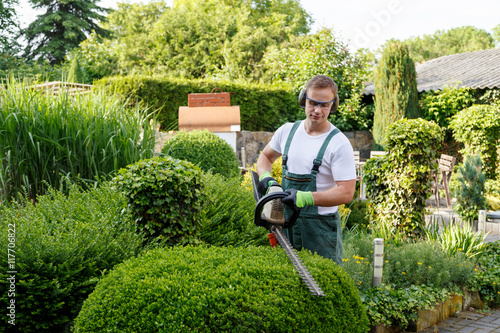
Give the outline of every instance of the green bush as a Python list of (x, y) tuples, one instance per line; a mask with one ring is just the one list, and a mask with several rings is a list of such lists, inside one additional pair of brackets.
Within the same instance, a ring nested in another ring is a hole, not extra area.
[(478, 266), (476, 270), (476, 274), (469, 281), (469, 288), (474, 291), (479, 291), (481, 295), (492, 307), (496, 307), (500, 306), (500, 241), (485, 244), (485, 251), (478, 261)]
[[(36, 205), (25, 197), (20, 204), (12, 207), (0, 206), (0, 232), (3, 236), (0, 240), (0, 254), (5, 260), (0, 260), (0, 306), (5, 310), (11, 300), (15, 300), (15, 326), (8, 324), (4, 313), (4, 324), (0, 326), (0, 332), (62, 332), (76, 316), (83, 302), (94, 288), (102, 274), (116, 264), (139, 254), (144, 237), (136, 232), (134, 222), (130, 216), (120, 214), (127, 202), (122, 194), (113, 190), (108, 183), (94, 190), (82, 191), (72, 184), (67, 195), (63, 191), (50, 189), (46, 195), (38, 196)], [(7, 278), (12, 276), (8, 271), (15, 271), (15, 296), (9, 297), (10, 284)]]
[(202, 210), (206, 198), (203, 192), (203, 187), (201, 178), (202, 172), (198, 167), (187, 161), (178, 160), (170, 157), (160, 157), (156, 156), (150, 159), (140, 161), (119, 170), (118, 175), (113, 179), (116, 189), (123, 192), (128, 201), (128, 209), (139, 227), (152, 239), (156, 239), (169, 245), (196, 243), (200, 225), (203, 220)]
[(208, 244), (220, 246), (234, 245), (237, 246), (260, 245), (269, 245), (266, 228), (258, 227), (254, 224), (254, 213), (256, 202), (252, 193), (245, 188), (241, 186), (238, 178), (234, 178), (228, 179), (216, 174), (206, 173), (203, 175), (204, 191), (209, 198), (204, 206), (204, 211), (206, 218), (200, 229), (200, 239)]
[(461, 88), (446, 86), (441, 90), (423, 92), (420, 98), (420, 108), (426, 120), (433, 121), (443, 128), (447, 128), (452, 117), (460, 111), (472, 105), (475, 100), (474, 95), (474, 91), (470, 88), (465, 87)]
[(422, 236), (424, 225), (424, 213), (426, 205), (426, 199), (430, 196), (432, 187), (431, 182), (431, 174), (437, 167), (436, 158), (436, 152), (443, 138), (443, 131), (437, 124), (421, 119), (403, 119), (390, 126), (386, 140), (387, 155), (369, 159), (363, 168), (364, 172), (363, 181), (366, 186), (367, 203), (370, 216), (370, 221), (375, 228), (385, 228), (391, 232), (379, 236), (387, 240), (398, 231), (402, 232), (404, 237), (413, 238), (418, 238)]
[(95, 82), (95, 85), (113, 93), (118, 93), (128, 98), (132, 106), (139, 102), (145, 103), (153, 110), (158, 110), (158, 118), (163, 129), (175, 129), (178, 119), (179, 106), (188, 106), (188, 94), (195, 93), (210, 93), (214, 87), (219, 87), (226, 92), (232, 92), (231, 99), (231, 105), (239, 105), (241, 116), (241, 129), (251, 131), (274, 131), (281, 125), (304, 117), (302, 109), (298, 106), (296, 94), (291, 91), (291, 87), (282, 83), (278, 85), (240, 84), (233, 81), (207, 80), (196, 79), (192, 80), (173, 78), (161, 76), (150, 76), (134, 75), (128, 76), (107, 77)]
[(337, 112), (335, 112), (330, 121), (338, 128), (342, 131), (354, 131), (371, 130), (373, 125), (374, 104), (365, 105), (362, 101), (362, 94), (358, 92), (353, 91), (349, 99), (342, 101), (342, 103), (339, 107)]
[(215, 134), (206, 130), (196, 130), (188, 132), (181, 131), (171, 138), (167, 140), (162, 150), (163, 153), (174, 158), (188, 161), (200, 167), (203, 171), (217, 173), (227, 177), (235, 177), (240, 175), (239, 163), (233, 148), (224, 140), (220, 138)]
[(153, 250), (139, 258), (130, 260), (118, 266), (100, 281), (94, 292), (89, 296), (75, 322), (75, 332), (319, 332), (368, 332), (368, 322), (365, 310), (359, 298), (358, 291), (345, 271), (333, 262), (305, 251), (299, 252), (302, 259), (325, 293), (325, 297), (312, 296), (287, 258), (283, 250), (269, 247), (222, 247), (194, 247), (189, 246)]
[(486, 209), (487, 205), (485, 196), (485, 184), (486, 178), (482, 170), (482, 162), (479, 155), (475, 155), (473, 156), (466, 156), (463, 165), (459, 165), (457, 176), (458, 187), (454, 189), (453, 194), (457, 201), (455, 208), (456, 212), (461, 216), (463, 220), (472, 224), (473, 221), (478, 219), (478, 211)]
[(64, 89), (56, 96), (49, 93), (45, 94), (27, 88), (26, 84), (11, 82), (8, 87), (0, 90), (0, 200), (9, 201), (25, 188), (29, 197), (33, 199), (38, 195), (45, 193), (47, 184), (58, 189), (62, 175), (85, 182), (95, 182), (97, 178), (110, 177), (121, 168), (142, 158), (146, 158), (152, 156), (154, 145), (154, 135), (144, 115), (128, 111), (117, 97), (91, 93), (72, 96)]
[(452, 117), (450, 127), (453, 131), (453, 135), (456, 140), (463, 143), (465, 147), (460, 151), (462, 156), (479, 154), (483, 163), (483, 170), (487, 179), (496, 179), (500, 173), (500, 158), (498, 148), (500, 145), (500, 104), (498, 105), (475, 105), (461, 111)]

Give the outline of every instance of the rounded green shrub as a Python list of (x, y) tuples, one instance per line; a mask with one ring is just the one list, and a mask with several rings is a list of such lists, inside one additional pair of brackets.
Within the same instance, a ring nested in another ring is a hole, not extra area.
[(325, 293), (325, 297), (312, 296), (287, 258), (283, 250), (269, 247), (250, 247), (244, 248), (222, 247), (196, 247), (188, 246), (152, 250), (144, 255), (119, 265), (103, 279), (85, 302), (75, 322), (74, 332), (315, 332), (367, 332), (369, 325), (366, 312), (353, 281), (342, 268), (332, 261), (306, 251), (299, 252), (301, 257)]
[(151, 239), (157, 239), (169, 245), (193, 243), (196, 239), (198, 228), (203, 219), (202, 211), (205, 200), (201, 176), (202, 172), (198, 167), (187, 161), (179, 160), (169, 157), (156, 157), (150, 159), (142, 160), (120, 170), (118, 174), (113, 180), (117, 189), (124, 192), (128, 200), (128, 208), (137, 223)]
[(230, 145), (225, 141), (213, 133), (206, 130), (195, 130), (190, 132), (182, 131), (178, 132), (175, 136), (168, 140), (162, 150), (164, 154), (175, 158), (189, 161), (198, 166), (204, 171), (209, 171), (220, 174), (226, 177), (233, 177), (238, 176), (240, 172), (238, 167), (239, 163), (235, 153)]

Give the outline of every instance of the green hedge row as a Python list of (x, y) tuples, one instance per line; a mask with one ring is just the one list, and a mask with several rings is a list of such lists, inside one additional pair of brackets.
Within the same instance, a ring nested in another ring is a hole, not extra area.
[[(271, 85), (245, 84), (228, 81), (202, 80), (192, 80), (155, 76), (133, 75), (123, 76), (107, 77), (95, 82), (96, 86), (110, 92), (116, 92), (128, 98), (131, 106), (142, 103), (154, 110), (158, 110), (158, 117), (162, 129), (174, 129), (177, 123), (179, 107), (188, 105), (188, 94), (195, 93), (210, 93), (213, 88), (219, 87), (225, 92), (231, 92), (231, 105), (239, 105), (241, 114), (241, 129), (251, 131), (274, 131), (283, 123), (297, 120), (303, 116), (303, 112), (297, 102), (297, 95), (291, 91), (291, 87), (284, 85)], [(221, 92), (217, 90), (213, 92)]]

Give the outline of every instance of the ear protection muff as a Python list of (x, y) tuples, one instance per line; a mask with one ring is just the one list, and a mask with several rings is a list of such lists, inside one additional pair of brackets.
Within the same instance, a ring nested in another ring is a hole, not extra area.
[[(303, 108), (305, 108), (306, 98), (306, 89), (302, 89), (299, 94), (298, 100), (298, 104)], [(332, 114), (337, 111), (339, 104), (338, 92), (337, 95), (335, 97), (330, 110), (330, 114)]]

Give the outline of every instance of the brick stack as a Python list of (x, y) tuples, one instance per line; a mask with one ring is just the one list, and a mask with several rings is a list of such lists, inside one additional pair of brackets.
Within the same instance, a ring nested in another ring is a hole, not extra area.
[(230, 93), (226, 92), (220, 93), (200, 93), (188, 94), (188, 107), (192, 108), (193, 107), (209, 107), (226, 106), (230, 106)]

